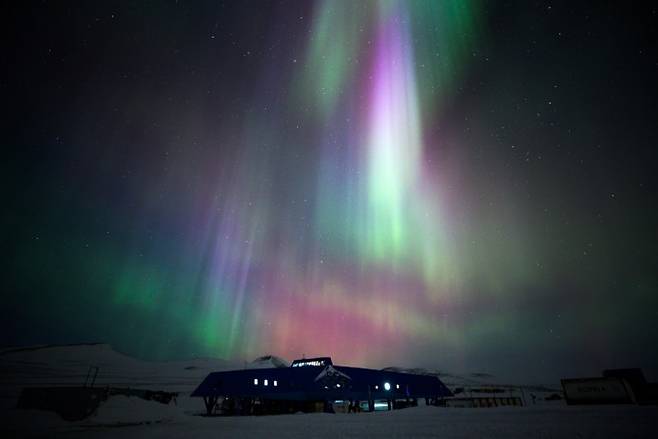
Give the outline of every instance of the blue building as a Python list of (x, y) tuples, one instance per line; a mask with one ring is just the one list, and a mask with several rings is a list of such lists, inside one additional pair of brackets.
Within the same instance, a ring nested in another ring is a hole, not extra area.
[(294, 360), (290, 367), (280, 368), (250, 369), (210, 373), (190, 396), (203, 398), (208, 414), (213, 413), (221, 402), (221, 412), (236, 414), (283, 413), (302, 411), (332, 411), (333, 404), (347, 404), (351, 410), (358, 411), (362, 408), (369, 411), (384, 407), (389, 410), (417, 404), (418, 398), (424, 398), (427, 404), (435, 404), (442, 398), (452, 395), (449, 389), (435, 376), (422, 375), (334, 365), (329, 357)]

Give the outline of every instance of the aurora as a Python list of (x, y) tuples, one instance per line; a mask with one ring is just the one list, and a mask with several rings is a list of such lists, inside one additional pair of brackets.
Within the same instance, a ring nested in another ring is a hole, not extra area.
[(267, 354), (288, 358), (331, 356), (339, 364), (381, 367), (393, 365), (495, 373), (516, 378), (554, 377), (576, 365), (586, 373), (600, 367), (658, 367), (647, 347), (656, 341), (656, 300), (654, 179), (651, 156), (656, 138), (650, 108), (656, 88), (633, 86), (656, 73), (646, 39), (630, 39), (623, 58), (606, 32), (609, 22), (584, 7), (536, 4), (492, 4), (475, 0), (316, 0), (312, 1), (77, 5), (76, 12), (51, 4), (36, 6), (17, 38), (21, 48), (10, 56), (8, 140), (14, 151), (7, 156), (5, 245), (10, 251), (2, 303), (10, 319), (2, 337), (5, 345), (102, 341), (122, 352), (144, 359), (215, 357), (242, 362)]

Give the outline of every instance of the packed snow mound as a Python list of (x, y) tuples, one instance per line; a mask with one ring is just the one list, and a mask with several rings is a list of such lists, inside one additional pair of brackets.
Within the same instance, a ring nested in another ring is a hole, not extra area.
[(266, 355), (257, 358), (247, 365), (247, 369), (272, 368), (285, 368), (290, 366), (289, 362), (279, 357), (272, 355)]
[(177, 407), (174, 403), (164, 404), (153, 401), (149, 401), (136, 397), (131, 397), (120, 395), (111, 397), (101, 404), (95, 413), (84, 422), (108, 425), (114, 425), (137, 424), (172, 421), (185, 416)]

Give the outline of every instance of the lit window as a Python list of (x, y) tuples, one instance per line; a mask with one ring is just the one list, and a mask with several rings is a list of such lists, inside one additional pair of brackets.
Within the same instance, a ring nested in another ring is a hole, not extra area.
[(258, 380), (256, 377), (253, 381), (254, 385), (258, 385)]
[(268, 380), (266, 379), (264, 379), (264, 383), (263, 381), (264, 386), (268, 386)]
[(273, 380), (273, 386), (276, 386), (274, 387), (278, 386), (278, 384), (277, 380)]
[(392, 388), (391, 387), (390, 383), (386, 382), (385, 381), (384, 386), (385, 390), (388, 391)]

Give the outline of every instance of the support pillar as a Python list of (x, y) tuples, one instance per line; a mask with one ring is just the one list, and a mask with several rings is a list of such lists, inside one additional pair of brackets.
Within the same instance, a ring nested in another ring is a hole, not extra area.
[(205, 406), (206, 406), (207, 414), (211, 415), (214, 408), (217, 402), (218, 398), (217, 396), (204, 396), (203, 398)]

